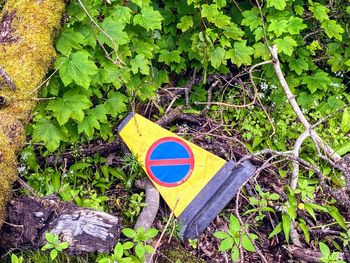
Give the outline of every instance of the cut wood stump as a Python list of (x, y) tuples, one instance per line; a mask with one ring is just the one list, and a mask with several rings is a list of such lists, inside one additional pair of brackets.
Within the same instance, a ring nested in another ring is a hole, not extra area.
[(120, 231), (120, 219), (116, 217), (106, 213), (90, 209), (79, 207), (71, 203), (61, 201), (55, 196), (43, 198), (22, 197), (14, 198), (8, 203), (6, 220), (0, 233), (0, 246), (5, 249), (22, 248), (26, 247), (41, 248), (46, 242), (44, 233), (49, 232), (58, 235), (61, 242), (65, 241), (70, 244), (67, 252), (71, 255), (78, 255), (92, 252), (107, 253), (112, 251), (119, 237)]

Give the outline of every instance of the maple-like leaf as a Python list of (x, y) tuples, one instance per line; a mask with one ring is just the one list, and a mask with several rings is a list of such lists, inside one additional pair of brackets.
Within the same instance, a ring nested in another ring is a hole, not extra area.
[[(124, 22), (117, 21), (110, 17), (107, 17), (103, 22), (101, 26), (104, 31), (110, 36), (108, 37), (105, 33), (101, 32), (100, 32), (98, 37), (101, 42), (104, 43), (108, 44), (111, 48), (118, 48), (113, 45), (122, 45), (127, 44), (130, 40), (128, 34), (122, 30), (126, 27)], [(113, 41), (112, 43), (111, 39), (109, 37), (111, 37)]]
[(140, 54), (142, 55), (136, 55), (136, 56), (130, 63), (132, 72), (135, 74), (139, 71), (143, 74), (145, 75), (149, 75), (149, 67), (150, 63), (149, 60), (144, 57), (144, 55)]
[(64, 28), (66, 29), (62, 30), (56, 41), (56, 47), (59, 52), (66, 56), (69, 56), (73, 48), (74, 49), (79, 49), (81, 48), (81, 44), (84, 45), (86, 44), (86, 40), (82, 34), (78, 32), (75, 32), (73, 29), (69, 28)]
[(334, 38), (340, 41), (342, 41), (342, 35), (344, 32), (344, 30), (341, 25), (340, 25), (334, 20), (326, 20), (322, 23), (321, 27), (326, 30), (325, 31), (328, 37), (331, 38), (335, 37)]
[(293, 70), (299, 75), (305, 70), (305, 71), (309, 69), (308, 63), (303, 59), (301, 58), (297, 58), (299, 59), (291, 59), (289, 62), (289, 67)]
[(127, 108), (125, 103), (127, 100), (126, 96), (119, 92), (111, 91), (113, 92), (109, 92), (107, 101), (105, 102), (107, 113), (111, 115), (112, 117), (116, 117), (119, 114), (125, 112)]
[(242, 25), (249, 26), (250, 30), (252, 31), (259, 26), (263, 25), (262, 24), (262, 21), (259, 13), (259, 9), (256, 7), (254, 7), (250, 10), (244, 11), (242, 14), (244, 18), (243, 19), (241, 23)]
[(302, 18), (292, 16), (292, 17), (289, 18), (288, 23), (288, 29), (289, 33), (294, 34), (300, 34), (300, 31), (308, 27), (303, 23), (303, 19), (300, 19)]
[(267, 7), (274, 7), (279, 10), (284, 10), (286, 6), (286, 0), (267, 0)]
[(160, 53), (158, 60), (159, 62), (163, 62), (168, 65), (169, 65), (173, 62), (178, 63), (180, 63), (181, 59), (181, 55), (180, 57), (181, 52), (178, 50), (169, 51), (167, 50), (162, 50)]
[(162, 29), (161, 28), (161, 22), (163, 19), (159, 11), (155, 10), (152, 7), (148, 6), (141, 9), (141, 14), (136, 14), (133, 21), (135, 25), (139, 25), (143, 27), (148, 30)]
[(328, 14), (329, 10), (327, 7), (319, 3), (313, 3), (309, 8), (309, 9), (313, 14), (315, 18), (321, 22), (325, 21), (323, 20), (328, 20), (329, 18)]
[(210, 60), (213, 67), (217, 69), (218, 68), (222, 65), (225, 60), (225, 56), (226, 52), (225, 49), (219, 46), (218, 46), (210, 52), (209, 56), (209, 60)]
[(46, 148), (51, 152), (55, 151), (59, 146), (60, 145), (60, 141), (64, 141), (66, 140), (66, 136), (57, 125), (46, 119), (41, 119), (35, 124), (35, 128), (33, 131), (33, 139), (32, 137), (33, 142), (43, 142)]
[(64, 85), (66, 86), (73, 82), (87, 89), (89, 87), (91, 80), (91, 76), (99, 72), (96, 66), (89, 58), (89, 53), (85, 51), (79, 51), (74, 53), (69, 57), (61, 56), (56, 60), (55, 65), (59, 70), (59, 74)]
[(281, 52), (289, 56), (291, 56), (293, 52), (295, 46), (296, 48), (297, 44), (295, 40), (289, 36), (285, 36), (287, 37), (277, 39), (273, 42), (277, 45), (278, 49), (279, 54)]
[(275, 19), (273, 20), (272, 20), (268, 28), (269, 33), (270, 32), (274, 32), (274, 33), (276, 36), (277, 37), (281, 36), (283, 33), (287, 32), (287, 27), (288, 21), (286, 20), (281, 20), (279, 21)]
[(228, 51), (226, 53), (226, 59), (231, 59), (232, 63), (238, 66), (239, 68), (242, 64), (246, 65), (250, 65), (251, 63), (251, 55), (254, 54), (254, 50), (252, 47), (246, 46), (246, 40), (242, 41), (238, 41), (234, 43), (234, 47)]
[(307, 85), (307, 87), (310, 91), (312, 93), (316, 92), (318, 90), (327, 90), (328, 87), (331, 83), (331, 81), (327, 73), (322, 71), (320, 71), (315, 74), (311, 76), (307, 76), (303, 79), (302, 83)]
[(100, 129), (100, 125), (97, 119), (93, 116), (88, 116), (84, 118), (82, 122), (78, 123), (78, 133), (80, 133), (84, 132), (87, 136), (88, 138), (92, 138), (94, 133), (95, 128), (96, 129), (98, 130)]
[(47, 105), (46, 109), (52, 111), (53, 116), (55, 116), (60, 125), (64, 125), (71, 118), (76, 120), (80, 123), (84, 118), (84, 110), (89, 108), (92, 104), (88, 97), (79, 93), (78, 89), (71, 89), (63, 95), (63, 98), (56, 98), (55, 100), (51, 100)]

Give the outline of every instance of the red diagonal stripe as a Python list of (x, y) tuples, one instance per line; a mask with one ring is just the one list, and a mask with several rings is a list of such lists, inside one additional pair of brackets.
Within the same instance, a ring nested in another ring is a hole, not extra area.
[(185, 164), (190, 165), (190, 159), (188, 158), (180, 158), (176, 159), (167, 159), (149, 160), (148, 162), (149, 166), (159, 166), (174, 165), (178, 165)]

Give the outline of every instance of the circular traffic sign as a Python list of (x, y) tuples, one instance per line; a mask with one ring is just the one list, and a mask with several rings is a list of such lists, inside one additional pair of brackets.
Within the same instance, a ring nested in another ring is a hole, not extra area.
[(145, 164), (147, 172), (150, 177), (154, 181), (158, 184), (163, 186), (172, 187), (177, 186), (185, 182), (190, 176), (194, 168), (194, 158), (193, 153), (190, 147), (183, 141), (177, 138), (173, 137), (165, 137), (154, 142), (147, 152), (145, 160)]

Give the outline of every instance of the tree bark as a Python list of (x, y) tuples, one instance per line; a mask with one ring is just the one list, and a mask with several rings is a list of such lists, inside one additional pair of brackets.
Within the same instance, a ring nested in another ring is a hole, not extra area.
[(36, 103), (37, 89), (55, 57), (55, 52), (53, 46), (54, 37), (60, 27), (61, 19), (64, 9), (64, 0), (7, 0), (0, 17), (0, 137), (0, 226), (2, 225), (4, 217), (4, 211), (6, 204), (10, 197), (11, 187), (17, 175), (17, 165), (16, 161), (18, 152), (22, 147), (25, 141), (24, 126), (28, 121), (32, 110)]

